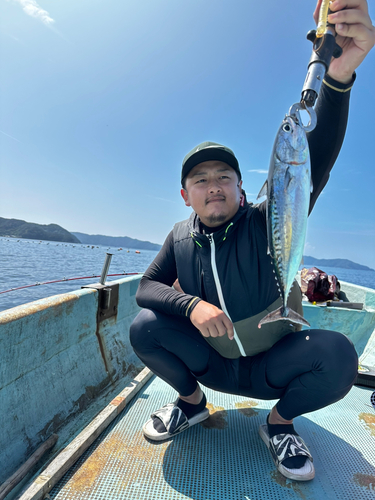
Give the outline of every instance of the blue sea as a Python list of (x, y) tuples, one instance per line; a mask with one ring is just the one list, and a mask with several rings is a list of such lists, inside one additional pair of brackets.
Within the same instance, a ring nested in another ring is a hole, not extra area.
[[(134, 249), (53, 242), (0, 237), (0, 292), (19, 287), (68, 278), (100, 276), (107, 252), (113, 254), (108, 274), (144, 272), (157, 254), (157, 251), (141, 250), (137, 254)], [(34, 286), (0, 294), (0, 311), (43, 298), (79, 289), (83, 285), (99, 282), (99, 278), (91, 278)], [(365, 271), (335, 268), (323, 268), (326, 273), (336, 275), (339, 280), (353, 283), (375, 289), (375, 271)], [(107, 281), (115, 280), (122, 277), (109, 277)]]
[[(100, 276), (102, 271), (107, 252), (113, 254), (108, 274), (144, 272), (157, 254), (157, 251), (141, 250), (137, 254), (134, 249), (88, 245), (0, 237), (0, 292), (14, 288), (67, 278)], [(84, 285), (99, 282), (99, 278), (90, 278), (36, 286), (19, 290), (15, 290), (5, 293), (0, 293), (0, 311), (43, 298), (79, 289)], [(107, 281), (117, 280), (125, 276), (108, 277)]]

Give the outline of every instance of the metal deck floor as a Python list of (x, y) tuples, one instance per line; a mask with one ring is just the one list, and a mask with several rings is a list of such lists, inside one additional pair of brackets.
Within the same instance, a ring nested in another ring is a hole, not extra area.
[(180, 500), (184, 499), (203, 500), (259, 500), (310, 499), (375, 500), (375, 413), (370, 404), (371, 389), (354, 387), (343, 400), (331, 406), (296, 419), (295, 427), (307, 444), (314, 458), (316, 476), (314, 480), (304, 483), (287, 480), (276, 471), (268, 450), (258, 435), (258, 426), (265, 422), (268, 411), (275, 402), (248, 399), (220, 393), (204, 388), (211, 413), (210, 418), (164, 443), (155, 444), (144, 439), (141, 429), (143, 424), (154, 410), (175, 399), (176, 393), (158, 378), (154, 377), (52, 490), (49, 495), (52, 500)]

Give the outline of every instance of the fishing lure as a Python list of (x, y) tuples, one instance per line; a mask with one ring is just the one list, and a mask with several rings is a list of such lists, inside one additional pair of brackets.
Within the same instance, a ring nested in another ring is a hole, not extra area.
[(323, 36), (326, 32), (328, 25), (329, 25), (328, 20), (329, 8), (330, 0), (323, 0), (319, 11), (319, 17), (318, 24), (316, 32), (316, 37), (319, 38)]

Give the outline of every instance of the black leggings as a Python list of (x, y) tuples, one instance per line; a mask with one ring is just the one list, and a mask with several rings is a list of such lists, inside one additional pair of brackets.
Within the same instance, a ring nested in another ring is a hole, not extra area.
[(206, 342), (204, 338), (188, 319), (177, 316), (169, 316), (153, 310), (143, 309), (136, 318), (130, 328), (130, 340), (135, 352), (142, 362), (183, 396), (188, 396), (196, 390), (198, 381), (203, 385), (217, 391), (265, 400), (278, 399), (277, 410), (283, 418), (289, 420), (308, 412), (322, 408), (343, 398), (350, 390), (356, 377), (358, 368), (358, 358), (352, 342), (339, 332), (312, 329), (288, 334), (268, 350), (255, 356), (232, 359), (225, 358)]

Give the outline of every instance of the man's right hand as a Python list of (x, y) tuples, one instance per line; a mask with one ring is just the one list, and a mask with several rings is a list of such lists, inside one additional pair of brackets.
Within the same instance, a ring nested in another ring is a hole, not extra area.
[(222, 310), (211, 304), (201, 300), (194, 308), (190, 315), (190, 319), (193, 324), (201, 333), (205, 337), (219, 337), (228, 334), (229, 339), (232, 340), (234, 336), (234, 331), (232, 322)]

